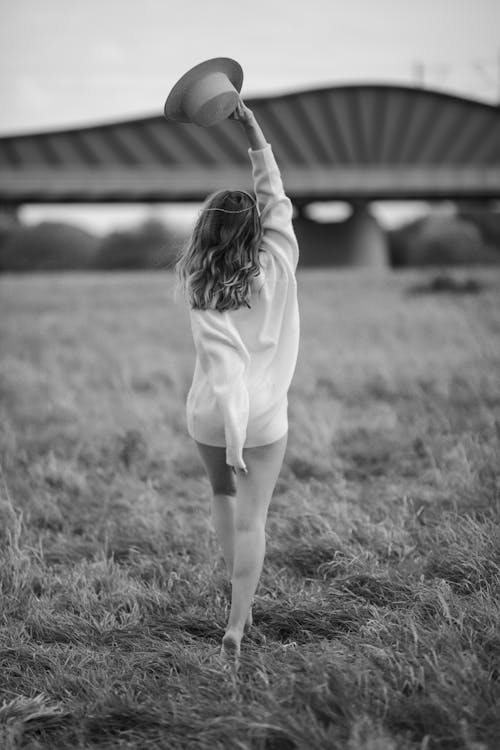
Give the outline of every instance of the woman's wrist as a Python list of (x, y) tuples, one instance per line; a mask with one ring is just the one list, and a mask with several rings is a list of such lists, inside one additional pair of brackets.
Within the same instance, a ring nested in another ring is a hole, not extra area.
[(231, 117), (242, 125), (250, 145), (251, 149), (256, 150), (263, 148), (267, 142), (254, 114), (250, 108), (246, 106), (241, 98), (240, 98), (234, 111)]
[(249, 121), (244, 122), (243, 125), (251, 148), (254, 150), (260, 149), (266, 146), (267, 142), (263, 133), (255, 117)]

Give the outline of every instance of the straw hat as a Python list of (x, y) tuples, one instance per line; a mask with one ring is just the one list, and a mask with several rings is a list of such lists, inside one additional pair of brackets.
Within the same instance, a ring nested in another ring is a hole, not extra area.
[(166, 118), (173, 121), (194, 123), (206, 127), (213, 125), (225, 119), (235, 110), (238, 100), (243, 81), (243, 72), (241, 67), (234, 59), (221, 57), (207, 60), (188, 70), (178, 81), (172, 89), (165, 103), (164, 112)]

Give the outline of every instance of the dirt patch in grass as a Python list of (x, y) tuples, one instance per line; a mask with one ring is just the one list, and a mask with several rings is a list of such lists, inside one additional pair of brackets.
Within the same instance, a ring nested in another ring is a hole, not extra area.
[(406, 607), (414, 601), (415, 597), (415, 591), (410, 585), (384, 578), (379, 578), (364, 574), (359, 574), (350, 577), (335, 581), (332, 593), (341, 592), (363, 600), (369, 604), (379, 607), (388, 606), (392, 608), (402, 607)]
[(470, 277), (461, 279), (451, 275), (445, 274), (440, 274), (422, 283), (415, 284), (407, 288), (407, 294), (411, 295), (434, 294), (478, 294), (488, 287), (486, 284), (477, 278)]
[(292, 571), (304, 577), (332, 578), (345, 573), (349, 566), (349, 560), (346, 554), (341, 550), (336, 549), (334, 540), (329, 539), (323, 540), (319, 539), (315, 544), (300, 542), (282, 547), (272, 549), (267, 557), (269, 562), (279, 567), (283, 566)]
[(315, 638), (335, 639), (340, 635), (357, 631), (368, 615), (367, 610), (361, 607), (346, 606), (336, 610), (329, 606), (319, 607), (301, 608), (297, 607), (288, 609), (282, 606), (256, 606), (254, 612), (255, 623), (264, 635), (283, 642), (292, 641), (299, 643), (306, 643)]

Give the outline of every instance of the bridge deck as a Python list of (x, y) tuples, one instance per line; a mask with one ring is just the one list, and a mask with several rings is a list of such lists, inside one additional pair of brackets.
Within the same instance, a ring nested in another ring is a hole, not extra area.
[[(230, 188), (252, 190), (248, 169), (232, 169), (222, 168), (216, 171), (199, 169), (113, 169), (95, 167), (70, 171), (34, 169), (28, 171), (4, 170), (0, 182), (0, 202), (9, 203), (142, 202), (199, 201), (211, 190)], [(475, 167), (342, 167), (314, 167), (295, 169), (287, 166), (282, 172), (288, 193), (296, 204), (324, 200), (447, 199), (488, 198), (500, 197), (500, 167), (479, 168)], [(200, 194), (200, 183), (210, 188)]]
[[(278, 158), (288, 195), (297, 202), (333, 199), (380, 199), (485, 198), (500, 197), (500, 108), (432, 91), (395, 86), (358, 85), (317, 90), (281, 96), (249, 100)], [(209, 129), (167, 122), (159, 117), (70, 130), (0, 138), (0, 203), (42, 202), (200, 201), (210, 192), (223, 187), (251, 188), (245, 138), (239, 125), (228, 121)]]

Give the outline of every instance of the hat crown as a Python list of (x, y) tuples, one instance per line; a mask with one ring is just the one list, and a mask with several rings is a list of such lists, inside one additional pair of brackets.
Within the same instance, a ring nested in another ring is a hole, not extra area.
[(228, 117), (236, 108), (238, 100), (238, 93), (225, 73), (217, 72), (211, 72), (202, 77), (192, 85), (186, 93), (184, 105), (187, 114), (192, 122), (205, 127), (210, 126)]
[(189, 122), (208, 127), (227, 118), (236, 109), (243, 80), (243, 72), (240, 65), (230, 58), (213, 58), (197, 65), (182, 76), (170, 92), (166, 102), (164, 111), (167, 119), (182, 122)]

